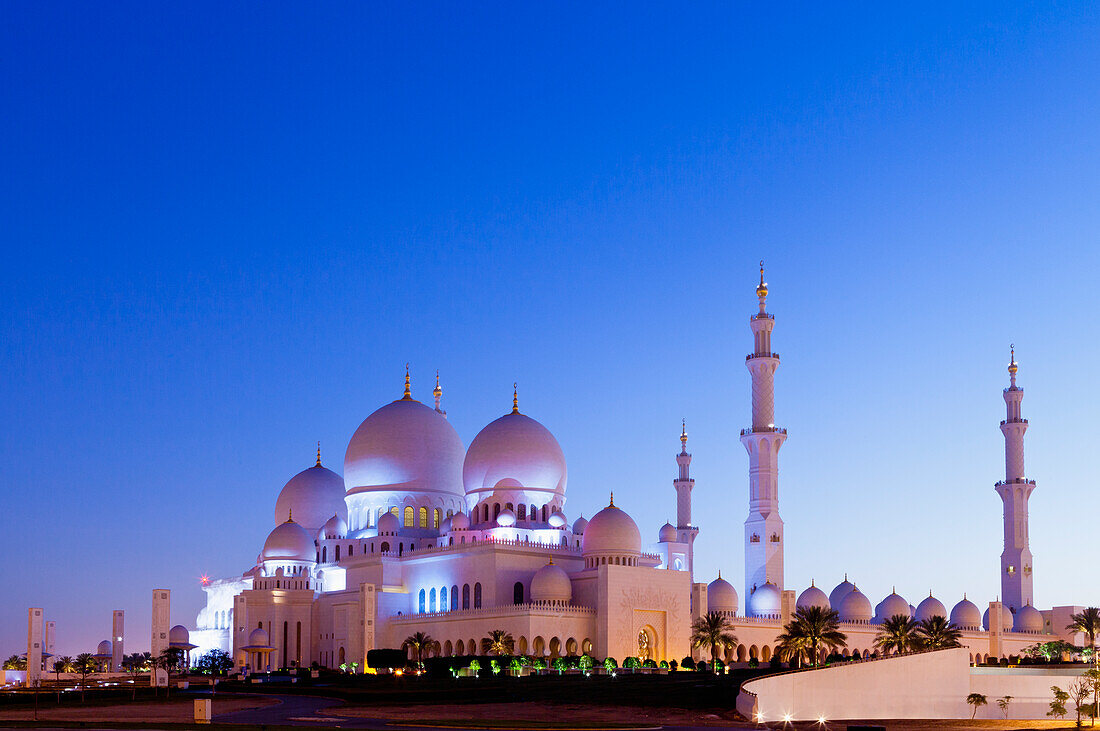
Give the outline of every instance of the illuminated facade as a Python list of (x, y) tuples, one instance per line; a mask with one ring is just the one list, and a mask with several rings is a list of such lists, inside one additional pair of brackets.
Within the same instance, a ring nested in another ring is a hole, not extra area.
[[(517, 653), (550, 657), (588, 653), (598, 658), (636, 656), (677, 661), (690, 654), (690, 623), (708, 610), (729, 616), (741, 643), (725, 651), (728, 661), (769, 660), (782, 627), (798, 606), (819, 605), (836, 609), (849, 640), (847, 653), (870, 654), (879, 623), (895, 614), (950, 616), (974, 659), (1008, 656), (1061, 632), (1075, 606), (1043, 611), (1031, 607), (1030, 554), (1027, 550), (1026, 497), (1011, 515), (1006, 504), (1006, 560), (1028, 571), (1011, 572), (1004, 604), (990, 601), (991, 619), (964, 597), (950, 611), (930, 594), (915, 607), (894, 592), (876, 606), (847, 578), (828, 595), (814, 585), (797, 595), (785, 587), (783, 571), (784, 527), (778, 504), (778, 453), (788, 434), (774, 424), (774, 376), (780, 361), (770, 342), (776, 319), (764, 309), (768, 292), (761, 267), (757, 312), (749, 319), (755, 345), (746, 360), (752, 381), (752, 424), (740, 434), (749, 459), (749, 514), (744, 526), (746, 611), (739, 615), (737, 590), (721, 576), (708, 584), (693, 583), (693, 549), (700, 532), (692, 517), (691, 457), (683, 428), (674, 484), (677, 522), (657, 529), (654, 544), (644, 545), (637, 524), (612, 500), (591, 519), (566, 517), (567, 465), (558, 441), (543, 425), (520, 411), (516, 392), (510, 411), (483, 428), (466, 449), (443, 411), (437, 376), (433, 408), (414, 399), (407, 370), (403, 397), (376, 410), (355, 431), (344, 454), (343, 477), (323, 466), (319, 449), (315, 465), (293, 477), (276, 498), (275, 525), (254, 565), (240, 576), (203, 582), (208, 599), (190, 636), (198, 652), (217, 646), (231, 652), (237, 666), (258, 669), (311, 665), (365, 669), (368, 650), (400, 647), (407, 636), (424, 631), (440, 644), (429, 652), (446, 656), (472, 654), (490, 631), (503, 629), (514, 637)], [(1023, 478), (1023, 431), (1013, 357), (1006, 429), (1007, 485), (1034, 485)]]

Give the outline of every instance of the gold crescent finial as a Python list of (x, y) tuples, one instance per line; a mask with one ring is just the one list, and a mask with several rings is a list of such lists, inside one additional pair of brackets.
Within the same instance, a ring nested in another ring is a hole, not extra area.
[(406, 374), (405, 372), (405, 388), (403, 396), (403, 400), (411, 400), (411, 387), (409, 369), (409, 364), (408, 361), (405, 365)]
[(513, 384), (514, 391), (513, 398), (513, 403), (512, 414), (519, 414), (518, 403), (518, 385), (515, 381)]
[(317, 443), (317, 454), (315, 467), (322, 467), (321, 460), (321, 451), (320, 440)]
[(607, 507), (616, 507), (614, 506), (613, 497), (613, 491), (611, 491), (610, 493), (609, 506)]
[(686, 419), (682, 419), (682, 433), (679, 440), (683, 443), (681, 444), (686, 447), (687, 438), (686, 429)]
[(1018, 371), (1018, 367), (1015, 361), (1014, 354), (1014, 344), (1010, 344), (1010, 365), (1008, 366), (1008, 370), (1012, 379), (1014, 384), (1015, 375)]
[(292, 515), (292, 508), (288, 510), (288, 521), (286, 522), (293, 522)]
[(440, 379), (439, 370), (437, 369), (435, 374), (436, 380), (434, 392), (441, 392), (440, 383)]
[(768, 288), (766, 283), (764, 280), (764, 261), (760, 259), (760, 281), (756, 291), (759, 301), (762, 309), (766, 298), (768, 293)]

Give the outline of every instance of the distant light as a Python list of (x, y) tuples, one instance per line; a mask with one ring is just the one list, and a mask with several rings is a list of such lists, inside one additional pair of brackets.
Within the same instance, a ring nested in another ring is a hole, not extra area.
[(819, 717), (818, 722), (819, 724), (824, 725), (826, 724), (826, 719), (823, 715)]
[(784, 714), (783, 718), (783, 722), (788, 725), (791, 721), (791, 714), (787, 713), (789, 714)]
[(200, 584), (204, 586), (209, 585), (211, 581), (209, 575), (203, 574), (200, 578)]

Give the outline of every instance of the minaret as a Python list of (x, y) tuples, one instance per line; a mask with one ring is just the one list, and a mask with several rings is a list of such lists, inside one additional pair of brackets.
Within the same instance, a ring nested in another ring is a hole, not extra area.
[(749, 320), (754, 337), (754, 351), (745, 358), (752, 380), (752, 427), (741, 430), (741, 441), (749, 455), (749, 515), (745, 522), (745, 557), (746, 607), (751, 607), (750, 600), (755, 588), (770, 582), (781, 591), (784, 585), (783, 548), (783, 522), (778, 513), (778, 453), (786, 438), (786, 431), (774, 425), (774, 374), (779, 364), (779, 356), (771, 350), (771, 336), (775, 318), (764, 310), (768, 291), (760, 261), (760, 282), (756, 291), (760, 311)]
[(1001, 558), (1001, 601), (1014, 613), (1024, 605), (1034, 604), (1032, 556), (1029, 546), (1028, 525), (1028, 500), (1036, 481), (1025, 479), (1023, 440), (1029, 422), (1021, 417), (1021, 405), (1023, 390), (1016, 385), (1017, 365), (1014, 358), (1014, 345), (1009, 366), (1010, 386), (1003, 391), (1006, 408), (1006, 419), (999, 424), (1005, 439), (1005, 455), (1006, 471), (1004, 481), (996, 483), (995, 488), (1003, 501), (1004, 547)]
[(677, 496), (677, 532), (679, 542), (686, 544), (687, 548), (687, 555), (688, 571), (693, 581), (693, 544), (698, 534), (698, 528), (691, 523), (691, 495), (694, 485), (694, 480), (690, 476), (690, 466), (692, 459), (692, 455), (686, 451), (687, 437), (685, 420), (682, 425), (681, 444), (681, 451), (676, 457), (678, 468), (678, 478), (673, 481)]

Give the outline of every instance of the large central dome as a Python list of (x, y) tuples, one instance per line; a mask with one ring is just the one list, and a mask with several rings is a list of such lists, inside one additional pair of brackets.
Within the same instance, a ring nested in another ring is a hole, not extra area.
[(563, 504), (567, 478), (567, 467), (561, 447), (551, 432), (536, 420), (515, 411), (493, 421), (478, 433), (468, 449), (462, 471), (463, 482), (470, 506), (499, 489), (543, 494), (545, 503), (561, 497), (557, 504)]
[(442, 415), (426, 405), (407, 397), (379, 408), (362, 422), (350, 440), (344, 460), (344, 480), (348, 495), (372, 492), (390, 492), (427, 493), (462, 496), (462, 479), (463, 445), (455, 430)]

